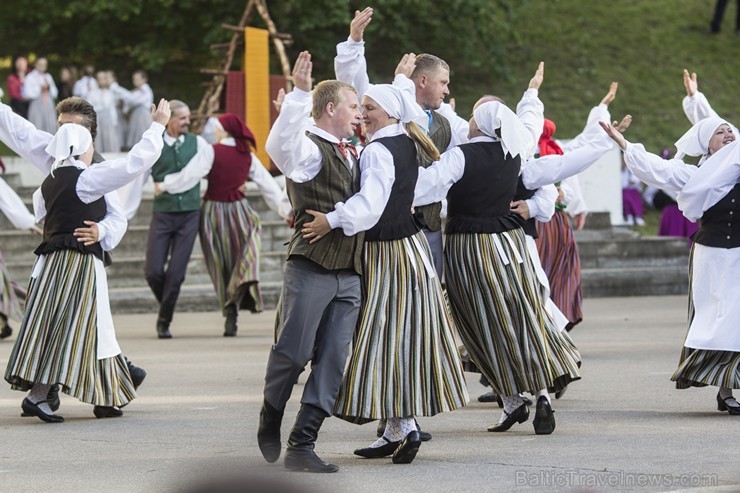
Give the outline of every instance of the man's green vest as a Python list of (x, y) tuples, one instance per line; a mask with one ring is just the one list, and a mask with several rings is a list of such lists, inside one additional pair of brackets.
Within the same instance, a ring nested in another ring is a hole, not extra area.
[[(165, 144), (159, 158), (152, 168), (152, 176), (155, 182), (162, 182), (167, 175), (181, 171), (197, 153), (197, 139), (195, 135), (185, 134), (183, 143), (178, 140), (171, 146)], [(191, 189), (181, 193), (171, 194), (166, 192), (154, 197), (153, 212), (164, 212), (168, 213), (179, 212), (187, 212), (199, 210), (200, 206), (200, 182)]]

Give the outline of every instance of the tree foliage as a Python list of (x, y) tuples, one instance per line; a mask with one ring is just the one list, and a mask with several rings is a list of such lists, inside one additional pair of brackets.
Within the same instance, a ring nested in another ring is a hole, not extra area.
[[(62, 0), (51, 3), (46, 0), (12, 0), (13, 8), (0, 8), (0, 45), (4, 56), (20, 53), (33, 53), (49, 57), (53, 75), (61, 64), (92, 64), (101, 69), (114, 69), (123, 83), (134, 70), (142, 68), (148, 71), (157, 96), (176, 97), (195, 102), (203, 92), (200, 83), (207, 79), (198, 72), (199, 68), (218, 65), (223, 54), (209, 50), (210, 44), (228, 41), (232, 33), (221, 28), (222, 23), (237, 24), (246, 3), (233, 0)], [(389, 80), (400, 57), (407, 52), (429, 52), (446, 59), (452, 66), (454, 79), (484, 76), (511, 77), (502, 46), (516, 38), (515, 19), (524, 2), (515, 0), (452, 0), (445, 2), (430, 0), (377, 0), (372, 4), (377, 14), (366, 32), (368, 61), (373, 80)], [(279, 31), (292, 34), (294, 41), (288, 52), (294, 59), (298, 52), (308, 49), (314, 54), (316, 79), (333, 78), (333, 60), (336, 44), (347, 37), (353, 12), (368, 5), (357, 0), (275, 0), (268, 2), (272, 17)], [(250, 24), (259, 27), (265, 25), (255, 13)], [(276, 62), (273, 72), (280, 73)]]

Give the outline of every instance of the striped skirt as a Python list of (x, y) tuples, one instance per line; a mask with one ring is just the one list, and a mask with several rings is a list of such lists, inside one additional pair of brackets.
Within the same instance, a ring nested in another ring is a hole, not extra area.
[(0, 315), (18, 320), (22, 320), (24, 307), (24, 303), (27, 293), (23, 288), (11, 280), (1, 252), (0, 250)]
[(63, 392), (89, 404), (104, 406), (124, 406), (136, 396), (125, 360), (120, 356), (97, 360), (97, 310), (94, 257), (70, 250), (62, 250), (46, 255), (44, 264), (36, 278), (31, 278), (26, 306), (26, 312), (8, 363), (5, 378), (13, 390), (28, 391), (35, 383), (46, 384), (60, 384)]
[(439, 278), (430, 276), (434, 271), (429, 246), (423, 233), (419, 232), (413, 236), (399, 240), (365, 242), (364, 249), (363, 301), (350, 360), (335, 406), (335, 415), (345, 420), (358, 424), (389, 417), (431, 416), (463, 407), (469, 400), (466, 384), (453, 332), (454, 328), (443, 295)]
[(225, 315), (225, 307), (233, 304), (242, 309), (258, 312), (262, 311), (263, 305), (259, 284), (259, 267), (261, 244), (261, 228), (259, 216), (249, 206), (247, 198), (236, 202), (226, 202), (206, 201), (202, 204), (199, 236), (206, 266), (217, 294), (221, 308)]
[(578, 250), (573, 231), (566, 213), (559, 210), (553, 216), (550, 222), (537, 222), (537, 230), (538, 236), (536, 242), (542, 266), (550, 282), (551, 299), (573, 326), (582, 320), (582, 309), (581, 266)]
[(544, 307), (543, 291), (537, 279), (532, 262), (527, 254), (525, 239), (521, 229), (498, 234), (456, 234), (446, 236), (445, 267), (448, 293), (453, 316), (461, 337), (472, 361), (500, 395), (508, 396), (523, 392), (533, 393), (546, 388), (556, 391), (580, 377), (579, 369), (580, 355), (567, 333), (560, 332)]
[[(690, 348), (684, 346), (681, 352), (678, 367), (670, 379), (676, 383), (676, 389), (686, 389), (692, 387), (714, 386), (735, 389), (740, 389), (740, 352)], [(689, 264), (689, 288), (688, 321), (690, 327), (694, 318), (695, 310), (693, 297), (694, 265), (694, 251), (697, 246), (693, 244)]]

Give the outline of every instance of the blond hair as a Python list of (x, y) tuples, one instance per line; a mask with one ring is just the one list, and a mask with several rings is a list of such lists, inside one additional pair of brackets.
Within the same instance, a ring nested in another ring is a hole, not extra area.
[(417, 149), (417, 159), (419, 163), (427, 163), (440, 160), (440, 153), (436, 146), (423, 129), (419, 125), (414, 122), (406, 122), (405, 127), (409, 135), (416, 145)]
[(323, 115), (327, 105), (330, 103), (339, 104), (341, 97), (341, 91), (344, 89), (350, 90), (357, 95), (356, 89), (349, 84), (336, 80), (326, 80), (319, 83), (314, 89), (313, 94), (312, 116), (314, 121), (318, 121)]

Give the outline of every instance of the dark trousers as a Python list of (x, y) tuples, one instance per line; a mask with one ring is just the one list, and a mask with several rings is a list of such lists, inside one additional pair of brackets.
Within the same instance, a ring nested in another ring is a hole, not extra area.
[(361, 299), (361, 281), (359, 275), (350, 270), (327, 270), (309, 260), (300, 257), (289, 259), (286, 263), (278, 318), (279, 332), (277, 343), (273, 345), (268, 360), (265, 380), (264, 397), (275, 409), (282, 410), (289, 399), (296, 381), (308, 363), (311, 362), (311, 372), (305, 385), (301, 402), (322, 409), (327, 416), (331, 415), (342, 380), (352, 338), (355, 330)]
[(145, 276), (149, 286), (160, 304), (159, 317), (159, 322), (170, 324), (182, 284), (185, 279), (187, 267), (198, 231), (200, 212), (195, 210), (190, 212), (170, 213), (154, 212), (150, 224), (146, 256)]
[[(711, 23), (711, 30), (714, 32), (720, 32), (721, 25), (724, 13), (729, 2), (729, 0), (718, 0), (715, 7), (715, 11), (713, 19)], [(740, 31), (740, 0), (737, 1), (736, 26), (735, 30)]]
[(437, 274), (441, 282), (443, 279), (443, 267), (444, 263), (443, 258), (443, 235), (442, 230), (432, 231), (425, 227), (422, 230), (429, 244), (432, 256), (432, 260)]

